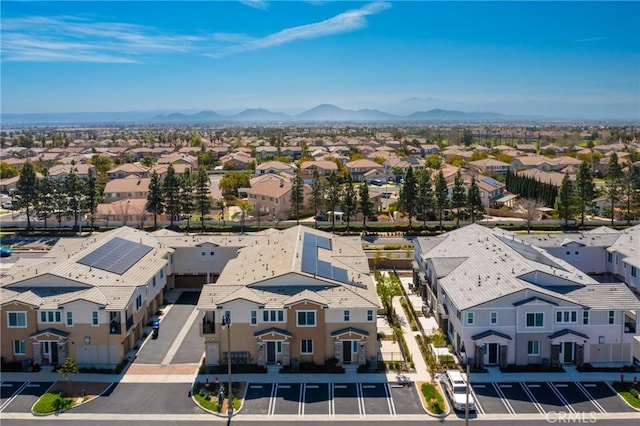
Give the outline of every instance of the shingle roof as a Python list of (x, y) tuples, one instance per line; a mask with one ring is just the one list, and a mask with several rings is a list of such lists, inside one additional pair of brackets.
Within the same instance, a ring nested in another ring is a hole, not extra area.
[(510, 340), (512, 340), (513, 339), (509, 336), (503, 333), (497, 331), (491, 330), (487, 330), (483, 332), (472, 336), (471, 339), (474, 340), (480, 340), (486, 337), (493, 336), (495, 336)]
[(359, 329), (352, 327), (348, 327), (346, 328), (340, 329), (332, 332), (331, 335), (333, 337), (340, 336), (346, 334), (357, 334), (363, 336), (369, 336), (369, 332)]
[(273, 327), (260, 331), (258, 331), (254, 333), (254, 337), (259, 337), (264, 336), (270, 334), (278, 334), (289, 337), (292, 337), (292, 333), (291, 333), (286, 330), (275, 327)]
[(553, 340), (554, 339), (570, 334), (572, 334), (576, 336), (581, 337), (588, 340), (590, 338), (586, 334), (568, 329), (563, 329), (548, 336), (548, 338)]

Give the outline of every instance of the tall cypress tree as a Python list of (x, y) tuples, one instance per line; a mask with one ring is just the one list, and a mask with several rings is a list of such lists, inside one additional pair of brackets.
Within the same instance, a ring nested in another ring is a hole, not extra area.
[(83, 199), (84, 209), (89, 213), (90, 217), (91, 231), (93, 230), (98, 204), (103, 200), (103, 190), (97, 179), (97, 177), (93, 169), (90, 169), (85, 186), (85, 195)]
[(309, 202), (314, 214), (315, 226), (317, 230), (318, 224), (318, 219), (317, 221), (318, 214), (324, 204), (324, 186), (319, 174), (317, 168), (314, 168), (313, 175), (311, 190), (311, 196)]
[(433, 209), (433, 189), (429, 170), (425, 169), (419, 173), (417, 188), (417, 203), (418, 207), (417, 209), (421, 214), (423, 218), (423, 228), (426, 228), (426, 223), (428, 215)]
[(53, 201), (54, 193), (56, 189), (56, 185), (54, 180), (47, 176), (38, 180), (37, 189), (38, 195), (36, 205), (36, 214), (38, 218), (43, 220), (45, 229), (48, 227), (47, 221), (54, 213), (55, 211), (55, 205)]
[(417, 199), (417, 183), (410, 165), (404, 176), (404, 183), (401, 188), (400, 193), (400, 205), (402, 209), (408, 216), (409, 221), (408, 226), (408, 231), (410, 232), (412, 228), (412, 217), (416, 215)]
[(170, 164), (167, 169), (167, 172), (163, 180), (163, 191), (165, 207), (166, 211), (170, 218), (170, 226), (173, 227), (176, 215), (178, 215), (180, 210), (180, 183), (178, 178), (172, 165)]
[(611, 225), (614, 226), (615, 207), (621, 196), (622, 182), (622, 175), (623, 177), (622, 169), (619, 163), (617, 154), (614, 151), (611, 155), (608, 165), (607, 174), (607, 181), (606, 185), (608, 198), (610, 203)]
[(296, 224), (299, 224), (299, 218), (304, 201), (304, 194), (303, 189), (304, 182), (299, 171), (298, 171), (295, 176), (293, 183), (290, 200), (291, 202), (292, 212), (296, 219)]
[(464, 186), (464, 182), (460, 170), (455, 174), (454, 185), (452, 189), (451, 204), (453, 209), (456, 209), (456, 227), (459, 227), (460, 217), (463, 212), (462, 209), (465, 205), (466, 197)]
[(435, 204), (438, 212), (439, 224), (441, 233), (443, 231), (442, 222), (445, 209), (448, 207), (449, 203), (447, 183), (442, 170), (440, 170), (436, 177), (435, 184)]
[(467, 208), (471, 216), (472, 223), (475, 223), (476, 214), (485, 211), (482, 203), (479, 189), (476, 182), (475, 175), (471, 182), (467, 192), (467, 199), (466, 197)]
[(27, 230), (31, 230), (31, 213), (37, 199), (37, 178), (34, 165), (29, 160), (23, 165), (16, 187), (15, 193), (16, 207), (20, 209), (24, 209), (27, 220)]
[(629, 163), (627, 173), (624, 174), (622, 180), (622, 191), (625, 209), (625, 216), (627, 221), (627, 225), (630, 225), (636, 209), (637, 209), (637, 202), (639, 197), (640, 183), (640, 167)]
[(180, 209), (181, 213), (187, 215), (187, 225), (186, 232), (189, 233), (190, 229), (190, 218), (194, 211), (196, 206), (194, 197), (195, 185), (190, 169), (187, 168), (179, 180), (180, 180)]
[(204, 233), (205, 229), (204, 221), (206, 215), (210, 213), (212, 205), (212, 201), (210, 191), (210, 181), (207, 173), (204, 167), (200, 167), (196, 176), (195, 193), (195, 206), (196, 210), (200, 216), (201, 226), (201, 232)]
[(568, 221), (572, 214), (573, 208), (574, 194), (574, 190), (573, 185), (569, 177), (568, 173), (565, 173), (558, 194), (556, 201), (556, 209), (559, 215), (565, 222), (565, 226), (568, 226)]
[(365, 179), (359, 186), (359, 209), (363, 216), (363, 231), (366, 235), (366, 223), (367, 217), (370, 217), (373, 213), (373, 203), (371, 203), (369, 196), (368, 185)]
[(332, 222), (332, 233), (335, 229), (335, 211), (339, 204), (341, 197), (341, 188), (337, 177), (334, 171), (329, 175), (328, 184), (327, 203), (331, 210)]
[(79, 224), (79, 218), (84, 202), (85, 186), (83, 181), (76, 173), (76, 168), (72, 167), (64, 182), (65, 190), (68, 197), (70, 210), (73, 212), (74, 220), (74, 229), (77, 229)]
[(156, 171), (152, 171), (149, 188), (147, 199), (146, 210), (154, 214), (154, 229), (157, 229), (157, 215), (164, 213), (164, 203), (163, 186), (160, 178)]
[(353, 180), (350, 172), (347, 176), (347, 182), (346, 182), (343, 194), (341, 206), (344, 212), (346, 219), (346, 229), (347, 233), (349, 232), (350, 222), (351, 216), (355, 215), (357, 208), (357, 201), (355, 191), (353, 184)]
[(584, 161), (579, 165), (576, 181), (576, 193), (578, 201), (579, 212), (581, 216), (581, 226), (584, 226), (585, 213), (587, 208), (592, 202), (595, 195), (595, 187), (591, 170), (590, 162)]

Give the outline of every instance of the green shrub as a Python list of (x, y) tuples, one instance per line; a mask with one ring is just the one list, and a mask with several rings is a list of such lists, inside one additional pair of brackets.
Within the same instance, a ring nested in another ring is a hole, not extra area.
[(437, 386), (433, 384), (429, 383), (423, 383), (421, 387), (421, 391), (424, 397), (427, 402), (427, 408), (430, 413), (435, 414), (442, 414), (444, 411), (444, 399)]
[(32, 409), (35, 414), (48, 414), (56, 412), (65, 410), (73, 406), (73, 400), (69, 398), (65, 398), (64, 393), (60, 392), (52, 393), (48, 392), (41, 396)]

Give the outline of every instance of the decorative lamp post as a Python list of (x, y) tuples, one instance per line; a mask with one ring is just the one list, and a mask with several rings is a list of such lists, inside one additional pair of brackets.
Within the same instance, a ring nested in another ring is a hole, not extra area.
[(228, 346), (227, 356), (228, 376), (228, 413), (229, 419), (233, 414), (232, 384), (231, 359), (231, 334), (230, 336), (231, 319), (228, 311), (222, 318), (222, 328), (227, 328)]

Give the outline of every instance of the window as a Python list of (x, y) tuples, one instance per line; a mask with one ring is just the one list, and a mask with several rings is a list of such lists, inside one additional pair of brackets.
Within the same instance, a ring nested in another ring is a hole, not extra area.
[(493, 325), (498, 323), (498, 312), (492, 311), (494, 312), (490, 312), (490, 324), (492, 324)]
[(316, 323), (316, 311), (297, 311), (297, 327), (315, 327)]
[(608, 253), (608, 256), (607, 257), (608, 263), (612, 263), (612, 259), (613, 257), (612, 253)]
[(228, 311), (225, 311), (225, 316), (224, 318), (228, 319), (228, 323), (225, 325), (230, 325), (232, 324), (232, 320), (230, 311), (226, 310)]
[(152, 280), (152, 287), (155, 287), (156, 285), (156, 277), (154, 276)]
[(583, 325), (588, 325), (589, 323), (589, 311), (585, 311), (587, 310), (583, 311)]
[(349, 322), (350, 320), (350, 311), (348, 310), (344, 310), (343, 315), (344, 322)]
[(250, 323), (252, 325), (257, 325), (257, 313), (254, 309), (252, 312), (251, 310), (251, 314)]
[(611, 310), (610, 309), (608, 316), (608, 324), (614, 324), (615, 322), (615, 311)]
[(205, 256), (206, 254), (206, 252), (202, 251), (201, 254), (201, 256)]
[(13, 354), (16, 355), (24, 355), (26, 354), (25, 345), (25, 341), (23, 340), (14, 340), (13, 343)]
[(529, 327), (543, 327), (544, 318), (544, 314), (542, 313), (527, 313), (526, 316), (526, 326)]
[(263, 313), (263, 322), (284, 322), (284, 311), (282, 310), (264, 310)]
[(540, 354), (540, 342), (538, 341), (528, 341), (528, 355), (531, 356), (539, 356)]
[(474, 313), (472, 312), (467, 312), (466, 319), (466, 324), (469, 325), (473, 325), (474, 321)]
[(637, 268), (634, 266), (632, 266), (631, 269), (631, 276), (633, 277), (637, 277)]
[[(142, 295), (138, 295), (136, 299), (136, 311), (137, 311), (141, 308), (142, 304)], [(155, 277), (154, 280), (155, 282)]]
[(372, 322), (374, 319), (373, 314), (373, 310), (368, 310), (367, 313), (367, 321)]
[(99, 320), (98, 311), (92, 311), (92, 325), (94, 326), (98, 326), (99, 324)]
[(556, 314), (556, 323), (576, 323), (577, 321), (577, 311), (557, 311)]
[(619, 263), (619, 255), (616, 254), (615, 261), (616, 265), (620, 264)]
[(310, 339), (302, 339), (301, 342), (301, 349), (300, 353), (303, 354), (313, 354), (313, 341)]
[(210, 256), (214, 256), (214, 252), (212, 250), (210, 253)]
[(163, 269), (160, 269), (160, 278), (162, 279), (164, 277), (164, 273)]
[(73, 312), (70, 311), (66, 311), (66, 325), (69, 327), (73, 326)]
[(40, 311), (40, 322), (43, 323), (60, 323), (61, 321), (61, 312), (59, 311)]

